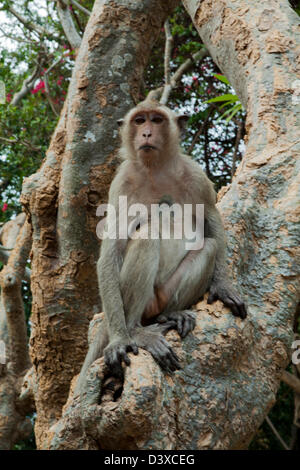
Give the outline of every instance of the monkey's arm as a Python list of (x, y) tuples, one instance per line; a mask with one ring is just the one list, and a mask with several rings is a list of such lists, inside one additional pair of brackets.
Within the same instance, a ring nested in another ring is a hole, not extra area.
[(234, 315), (243, 318), (245, 318), (247, 314), (246, 308), (244, 302), (233, 288), (229, 278), (228, 271), (225, 259), (226, 253), (225, 234), (221, 217), (216, 207), (210, 207), (205, 216), (207, 225), (206, 229), (209, 235), (215, 239), (217, 243), (217, 249), (215, 265), (212, 281), (209, 290), (209, 295), (208, 302), (209, 304), (219, 299), (228, 307), (229, 307)]
[[(123, 360), (127, 366), (131, 363), (126, 353), (131, 350), (137, 355), (138, 349), (135, 343), (130, 336), (127, 328), (123, 301), (120, 286), (120, 271), (122, 260), (122, 255), (127, 243), (127, 239), (121, 240), (115, 239), (111, 236), (102, 240), (100, 257), (97, 264), (97, 270), (100, 296), (102, 300), (103, 308), (107, 321), (109, 344), (104, 350), (104, 355), (105, 363), (116, 376), (122, 373), (121, 365)], [(107, 225), (108, 233), (114, 232), (114, 224), (118, 229), (119, 221), (119, 195), (126, 195), (126, 191), (122, 184), (123, 176), (123, 165), (121, 165), (118, 172), (111, 185), (109, 193), (109, 200), (107, 220)]]
[(138, 354), (138, 348), (130, 336), (126, 325), (124, 309), (120, 288), (120, 275), (118, 259), (120, 255), (118, 252), (118, 246), (115, 240), (106, 239), (102, 241), (101, 254), (97, 267), (100, 294), (102, 299), (103, 307), (107, 320), (109, 339), (109, 344), (104, 350), (104, 355), (105, 363), (116, 376), (122, 374), (121, 367), (122, 359), (126, 365), (130, 365), (130, 360), (127, 354), (128, 350)]

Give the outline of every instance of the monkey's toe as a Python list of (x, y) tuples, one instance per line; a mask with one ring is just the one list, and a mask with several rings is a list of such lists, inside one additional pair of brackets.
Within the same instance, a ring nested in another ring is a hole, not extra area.
[(173, 312), (163, 314), (158, 316), (157, 321), (164, 324), (167, 322), (170, 324), (169, 329), (174, 328), (177, 330), (181, 337), (181, 338), (185, 338), (189, 332), (190, 332), (195, 328), (196, 322), (196, 314), (189, 310), (185, 310), (181, 311)]
[(160, 342), (156, 342), (154, 345), (150, 345), (147, 349), (152, 355), (155, 360), (160, 366), (163, 370), (169, 373), (173, 373), (176, 369), (177, 370), (181, 368), (178, 356), (176, 354), (164, 338), (162, 336), (162, 340)]

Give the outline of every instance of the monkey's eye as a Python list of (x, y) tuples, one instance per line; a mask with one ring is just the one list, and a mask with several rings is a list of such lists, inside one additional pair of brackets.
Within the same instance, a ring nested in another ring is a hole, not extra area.
[(145, 118), (141, 116), (137, 116), (134, 120), (137, 125), (140, 125), (145, 123)]
[(153, 122), (157, 124), (159, 124), (163, 122), (163, 117), (159, 115), (155, 116), (150, 120)]

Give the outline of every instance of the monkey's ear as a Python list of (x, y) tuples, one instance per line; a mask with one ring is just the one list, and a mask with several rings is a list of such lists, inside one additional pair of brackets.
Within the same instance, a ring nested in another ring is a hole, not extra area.
[(177, 122), (178, 126), (181, 131), (184, 131), (186, 124), (189, 118), (189, 116), (187, 115), (179, 115), (177, 118)]
[(118, 126), (121, 127), (124, 121), (123, 119), (119, 119), (117, 122)]

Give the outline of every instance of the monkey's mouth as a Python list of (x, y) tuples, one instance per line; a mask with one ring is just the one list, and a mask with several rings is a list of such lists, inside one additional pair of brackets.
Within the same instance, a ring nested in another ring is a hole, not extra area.
[(147, 152), (152, 150), (156, 150), (156, 147), (155, 147), (151, 145), (144, 145), (140, 147), (139, 150), (143, 150)]

